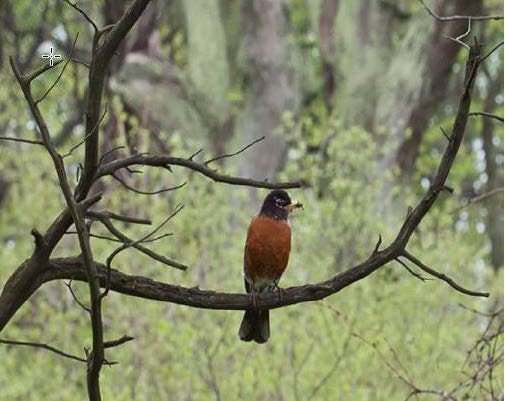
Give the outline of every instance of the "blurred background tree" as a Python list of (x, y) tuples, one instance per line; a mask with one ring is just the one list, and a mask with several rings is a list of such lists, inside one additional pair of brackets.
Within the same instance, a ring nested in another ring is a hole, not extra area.
[[(447, 142), (439, 128), (450, 129), (462, 82), (466, 50), (443, 36), (457, 36), (467, 30), (467, 21), (441, 22), (431, 17), (418, 2), (377, 0), (254, 0), (178, 0), (152, 2), (117, 53), (107, 77), (105, 101), (108, 105), (101, 145), (103, 151), (125, 144), (124, 154), (143, 152), (190, 155), (200, 147), (208, 157), (241, 147), (264, 134), (268, 138), (236, 159), (221, 160), (229, 172), (260, 179), (304, 178), (313, 186), (291, 193), (306, 205), (305, 211), (293, 217), (293, 251), (283, 287), (321, 280), (368, 256), (378, 233), (389, 240), (416, 199), (426, 188)], [(409, 387), (387, 368), (377, 349), (395, 366), (401, 362), (418, 386), (449, 390), (463, 380), (466, 354), (485, 329), (486, 318), (457, 305), (490, 312), (503, 307), (503, 123), (476, 115), (469, 121), (462, 149), (448, 179), (454, 194), (443, 194), (412, 240), (411, 247), (433, 265), (462, 281), (492, 291), (490, 300), (470, 299), (447, 289), (443, 282), (419, 282), (395, 264), (326, 301), (273, 311), (273, 337), (265, 347), (241, 343), (235, 335), (242, 313), (197, 310), (111, 294), (105, 308), (105, 326), (110, 333), (133, 335), (137, 340), (116, 354), (122, 365), (102, 371), (105, 400), (221, 400), (258, 398), (268, 400), (402, 400)], [(159, 218), (180, 201), (188, 207), (169, 224), (175, 235), (153, 247), (190, 265), (188, 273), (167, 271), (133, 252), (120, 255), (116, 263), (125, 271), (173, 283), (237, 292), (242, 290), (242, 253), (248, 221), (258, 210), (265, 191), (217, 186), (200, 178), (145, 169), (145, 174), (121, 177), (135, 187), (152, 189), (188, 181), (188, 185), (169, 195), (133, 198), (118, 182), (110, 180), (101, 189), (109, 193), (107, 206), (126, 213)], [(13, 54), (24, 71), (43, 65), (41, 55), (54, 45), (57, 54), (67, 53), (77, 32), (81, 33), (74, 57), (89, 61), (92, 33), (82, 17), (62, 1), (3, 0), (0, 6), (0, 135), (36, 138), (35, 125), (5, 59)], [(64, 205), (46, 152), (26, 144), (1, 142), (0, 155), (0, 287), (33, 248), (28, 233), (33, 226), (43, 229)], [(0, 347), (0, 387), (5, 400), (86, 399), (80, 365), (40, 351)], [(89, 344), (86, 315), (75, 304), (63, 283), (51, 283), (36, 293), (7, 327), (10, 338), (40, 339), (78, 352), (80, 344)], [(59, 149), (68, 149), (83, 138), (86, 67), (71, 62), (58, 86), (41, 106)], [(501, 50), (491, 56), (478, 77), (472, 110), (503, 115), (503, 54)], [(440, 15), (500, 14), (504, 3), (494, 0), (439, 0), (428, 3)], [(117, 21), (128, 1), (82, 1), (78, 5), (103, 26)], [(488, 383), (467, 389), (471, 400), (503, 399), (502, 363)], [(504, 39), (502, 20), (473, 23), (470, 31), (490, 47)], [(34, 84), (33, 92), (41, 94), (59, 74), (55, 69)], [(105, 259), (113, 244), (93, 239), (95, 258)], [(67, 235), (55, 254), (77, 251), (75, 236)], [(78, 163), (67, 162), (69, 177), (76, 174)], [(86, 299), (86, 285), (75, 284), (76, 292)], [(137, 227), (128, 227), (133, 235), (141, 235)], [(493, 386), (495, 399), (484, 389)], [(497, 334), (499, 349), (504, 336)]]

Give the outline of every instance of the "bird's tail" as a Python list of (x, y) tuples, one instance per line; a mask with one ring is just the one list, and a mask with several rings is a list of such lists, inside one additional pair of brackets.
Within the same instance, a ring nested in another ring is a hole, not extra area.
[(269, 310), (249, 310), (245, 312), (239, 331), (239, 336), (242, 341), (248, 342), (253, 340), (259, 344), (266, 343), (270, 336), (269, 314)]

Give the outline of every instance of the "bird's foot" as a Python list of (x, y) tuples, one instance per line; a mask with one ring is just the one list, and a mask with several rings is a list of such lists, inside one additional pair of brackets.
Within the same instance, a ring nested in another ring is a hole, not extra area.
[(283, 289), (279, 287), (278, 283), (276, 282), (274, 282), (275, 287), (278, 293), (279, 301), (282, 302), (283, 298)]
[(257, 294), (253, 287), (250, 293), (251, 300), (253, 305), (253, 308), (256, 309), (257, 307)]

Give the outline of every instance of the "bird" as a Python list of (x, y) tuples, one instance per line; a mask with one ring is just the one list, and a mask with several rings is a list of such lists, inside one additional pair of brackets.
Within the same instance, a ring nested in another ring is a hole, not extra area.
[[(282, 291), (278, 286), (279, 281), (287, 266), (291, 247), (291, 230), (288, 216), (294, 210), (304, 206), (300, 203), (292, 200), (287, 192), (283, 190), (272, 190), (265, 198), (261, 208), (259, 214), (252, 219), (248, 228), (244, 251), (244, 282), (246, 292), (250, 294), (255, 307), (256, 303), (256, 293), (271, 292), (277, 289), (282, 297)], [(270, 336), (269, 310), (260, 310), (254, 309), (245, 311), (239, 330), (239, 338), (246, 342), (254, 341), (260, 344), (266, 343)]]

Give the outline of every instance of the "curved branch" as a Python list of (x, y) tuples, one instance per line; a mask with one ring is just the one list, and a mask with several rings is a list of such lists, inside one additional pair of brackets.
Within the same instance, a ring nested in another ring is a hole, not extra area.
[(98, 171), (96, 179), (109, 175), (113, 176), (115, 172), (121, 169), (135, 165), (139, 165), (159, 167), (176, 166), (181, 166), (200, 173), (217, 182), (227, 183), (233, 185), (238, 185), (271, 189), (282, 189), (299, 188), (305, 185), (303, 182), (294, 182), (278, 183), (237, 177), (221, 174), (201, 163), (194, 162), (193, 160), (185, 158), (164, 156), (152, 156), (143, 154), (139, 154), (124, 158), (115, 160), (101, 167)]
[[(195, 288), (188, 288), (156, 281), (143, 276), (129, 275), (114, 269), (110, 269), (110, 290), (126, 295), (206, 309), (223, 310), (245, 310), (254, 309), (251, 298), (248, 294), (230, 293), (223, 293)], [(314, 284), (310, 284), (283, 289), (282, 300), (277, 293), (265, 293), (257, 294), (256, 307), (274, 309), (299, 303), (320, 300), (336, 293), (371, 274), (403, 253), (395, 247), (390, 247), (385, 250), (379, 252), (364, 262), (349, 269), (326, 281)], [(40, 277), (41, 284), (48, 281), (71, 279), (79, 281), (86, 281), (86, 274), (84, 265), (79, 257), (61, 258), (51, 260), (49, 268)], [(106, 288), (108, 280), (108, 271), (105, 265), (96, 262), (96, 269), (101, 287)], [(484, 293), (467, 290), (459, 286), (460, 291), (473, 296), (488, 297), (490, 293)]]

